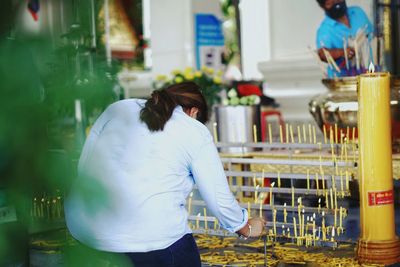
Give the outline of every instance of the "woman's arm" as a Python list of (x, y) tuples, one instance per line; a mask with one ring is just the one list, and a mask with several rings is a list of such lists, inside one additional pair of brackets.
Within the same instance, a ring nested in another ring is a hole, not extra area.
[[(255, 237), (260, 235), (263, 231), (265, 222), (260, 218), (248, 219), (248, 215), (246, 209), (241, 208), (230, 190), (221, 161), (215, 146), (210, 135), (207, 141), (200, 149), (191, 164), (191, 171), (194, 179), (204, 200), (211, 211), (218, 219), (221, 226), (231, 232), (236, 232), (242, 235)], [(251, 228), (251, 235), (250, 232), (250, 226)]]

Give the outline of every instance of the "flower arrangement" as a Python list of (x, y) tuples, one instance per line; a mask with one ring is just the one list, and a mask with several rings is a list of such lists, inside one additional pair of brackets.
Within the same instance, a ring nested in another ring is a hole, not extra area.
[(195, 70), (189, 67), (185, 68), (183, 71), (179, 70), (175, 70), (171, 72), (171, 77), (164, 75), (158, 75), (153, 84), (154, 89), (158, 89), (175, 84), (187, 81), (193, 81), (200, 87), (210, 109), (214, 104), (220, 103), (221, 99), (220, 95), (221, 91), (227, 90), (227, 86), (223, 84), (222, 79), (223, 71), (216, 71), (212, 68), (207, 67), (203, 66), (200, 70)]
[(233, 88), (232, 88), (228, 91), (227, 96), (227, 98), (225, 98), (222, 100), (222, 104), (225, 105), (237, 106), (238, 105), (256, 105), (260, 104), (261, 99), (260, 98), (258, 95), (252, 95), (239, 97), (237, 91)]

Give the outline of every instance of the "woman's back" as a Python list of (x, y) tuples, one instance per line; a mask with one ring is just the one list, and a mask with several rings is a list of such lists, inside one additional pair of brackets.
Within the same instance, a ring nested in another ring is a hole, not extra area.
[(83, 150), (79, 164), (79, 175), (66, 202), (67, 224), (73, 236), (82, 242), (96, 249), (119, 252), (156, 250), (167, 247), (190, 231), (187, 224), (187, 213), (185, 209), (185, 199), (192, 189), (193, 183), (190, 168), (191, 161), (197, 152), (211, 137), (206, 127), (202, 124), (186, 115), (180, 106), (176, 107), (171, 118), (167, 122), (163, 131), (150, 132), (145, 124), (139, 120), (139, 115), (145, 101), (132, 99), (120, 101), (110, 106), (100, 117), (93, 127)]

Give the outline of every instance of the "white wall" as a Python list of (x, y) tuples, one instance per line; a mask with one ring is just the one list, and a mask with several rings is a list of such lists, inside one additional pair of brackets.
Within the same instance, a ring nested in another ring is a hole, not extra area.
[(213, 0), (150, 0), (150, 26), (151, 38), (152, 60), (152, 72), (154, 75), (161, 74), (168, 74), (175, 69), (182, 69), (186, 67), (195, 67), (194, 28), (194, 14), (199, 13), (211, 13), (217, 15), (220, 19), (222, 16), (219, 5), (219, 1)]
[(241, 24), (242, 57), (243, 79), (262, 79), (262, 75), (257, 66), (258, 62), (269, 60), (271, 55), (270, 42), (271, 38), (270, 38), (269, 15), (269, 5), (268, 1), (262, 0), (242, 0), (240, 4)]

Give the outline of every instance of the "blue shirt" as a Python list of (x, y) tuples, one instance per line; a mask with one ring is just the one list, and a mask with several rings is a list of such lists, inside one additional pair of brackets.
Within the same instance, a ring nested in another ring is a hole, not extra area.
[[(316, 45), (317, 49), (324, 47), (330, 49), (344, 49), (343, 41), (344, 37), (347, 40), (355, 37), (359, 29), (364, 29), (366, 34), (369, 34), (373, 32), (373, 27), (366, 14), (360, 7), (355, 6), (347, 8), (347, 14), (349, 19), (350, 27), (349, 27), (327, 16), (326, 15), (317, 32)], [(330, 67), (328, 70), (329, 77), (338, 76), (342, 75)], [(336, 61), (339, 67), (344, 66), (344, 58), (341, 58)]]
[(210, 133), (204, 125), (187, 115), (180, 106), (176, 107), (171, 118), (166, 124), (163, 131), (150, 132), (145, 124), (138, 119), (145, 100), (130, 99), (114, 103), (101, 115), (92, 128), (84, 146), (78, 166), (78, 176), (65, 203), (66, 222), (71, 234), (82, 243), (99, 250), (118, 252), (144, 252), (166, 248), (191, 231), (188, 225), (188, 214), (185, 207), (187, 197), (196, 183), (202, 196), (211, 212), (217, 217), (222, 227), (232, 232), (236, 232), (246, 224), (248, 219), (247, 211), (241, 208), (229, 188), (222, 164)]

